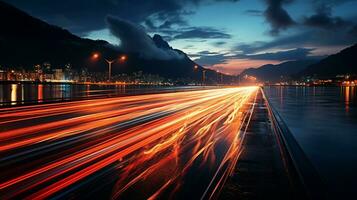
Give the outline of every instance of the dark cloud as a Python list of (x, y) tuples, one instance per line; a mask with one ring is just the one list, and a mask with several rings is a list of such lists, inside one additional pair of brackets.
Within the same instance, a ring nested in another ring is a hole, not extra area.
[(160, 12), (152, 15), (145, 20), (144, 24), (148, 31), (153, 32), (157, 32), (172, 29), (173, 26), (188, 26), (188, 22), (185, 20), (183, 16), (185, 16), (193, 14), (192, 12), (182, 11), (175, 11), (171, 12)]
[(145, 27), (150, 31), (158, 29), (157, 28), (154, 24), (152, 20), (148, 19), (144, 21), (144, 23)]
[(232, 50), (236, 51), (241, 52), (245, 54), (251, 54), (255, 53), (260, 50), (261, 50), (262, 46), (266, 45), (267, 43), (268, 42), (257, 41), (256, 42), (250, 43), (249, 44), (245, 43), (240, 43)]
[(214, 42), (213, 45), (219, 47), (226, 44), (228, 42), (222, 41), (216, 41), (218, 42)]
[(172, 27), (173, 25), (186, 26), (189, 24), (184, 20), (180, 18), (176, 18), (178, 19), (173, 19), (164, 21), (158, 28), (161, 29), (168, 29)]
[(187, 45), (183, 48), (186, 49), (191, 49), (195, 47), (195, 45), (193, 45), (189, 44), (191, 45)]
[(200, 58), (193, 60), (197, 63), (204, 66), (211, 66), (217, 64), (222, 64), (227, 63), (225, 62), (231, 58), (224, 53), (211, 52), (207, 51), (203, 51), (196, 54), (192, 55), (189, 55), (193, 57), (198, 57)]
[(311, 55), (311, 52), (316, 49), (310, 48), (298, 48), (284, 51), (271, 52), (255, 54), (245, 54), (241, 53), (233, 55), (227, 53), (223, 53), (204, 51), (189, 56), (200, 57), (194, 61), (204, 66), (210, 66), (225, 63), (229, 60), (234, 59), (240, 59), (261, 60), (284, 61), (300, 60), (313, 59), (320, 59), (324, 56), (315, 56)]
[(273, 35), (278, 35), (280, 31), (286, 29), (291, 26), (295, 24), (295, 22), (290, 16), (287, 11), (283, 8), (283, 5), (286, 4), (293, 2), (293, 0), (265, 0), (266, 4), (267, 4), (267, 8), (264, 13), (265, 16), (267, 20), (270, 24), (271, 25), (271, 29), (270, 33)]
[[(260, 41), (249, 44), (239, 44), (236, 49), (236, 50), (244, 52), (246, 54), (259, 52), (271, 49), (291, 49), (299, 47), (313, 47), (324, 48), (324, 46), (332, 46), (339, 47), (348, 46), (357, 42), (357, 27), (354, 27), (354, 19), (347, 20), (337, 16), (333, 16), (332, 10), (333, 6), (340, 5), (350, 1), (356, 1), (354, 0), (313, 0), (311, 3), (315, 13), (308, 17), (304, 17), (303, 20), (300, 24), (296, 23), (295, 30), (296, 33), (285, 36), (280, 36), (269, 42), (264, 42)], [(287, 4), (292, 1), (286, 1)]]
[(245, 13), (252, 16), (262, 16), (264, 12), (260, 10), (254, 10), (250, 9), (252, 10), (246, 10)]
[[(149, 16), (154, 13), (163, 12), (170, 12), (182, 9), (182, 4), (178, 1), (174, 1), (156, 0), (152, 1), (138, 0), (84, 0), (54, 0), (50, 1), (36, 0), (29, 1), (17, 0), (9, 0), (10, 3), (26, 11), (35, 16), (37, 16), (51, 23), (67, 28), (76, 33), (82, 33), (93, 30), (105, 28), (105, 18), (108, 14), (117, 16), (135, 22), (142, 22)], [(68, 20), (64, 25), (63, 20), (58, 20), (59, 15), (62, 19), (66, 19)], [(68, 27), (69, 20), (72, 25), (72, 26)]]
[(357, 24), (354, 25), (354, 26), (350, 28), (349, 32), (348, 32), (351, 37), (357, 38)]
[(271, 49), (291, 49), (301, 47), (311, 47), (322, 48), (327, 47), (331, 48), (332, 46), (339, 47), (348, 46), (352, 44), (357, 43), (357, 38), (356, 29), (352, 27), (348, 29), (335, 30), (333, 31), (329, 29), (314, 29), (308, 28), (300, 32), (295, 34), (277, 38), (271, 41), (267, 42), (260, 41), (247, 44), (238, 44), (235, 49), (236, 51), (241, 52), (248, 54), (264, 51)]
[[(164, 29), (153, 31), (150, 30), (150, 32), (158, 33), (164, 37), (168, 41), (178, 40), (183, 39), (189, 40), (190, 39), (197, 41), (195, 42), (206, 42), (208, 38), (209, 39), (230, 39), (231, 35), (227, 33), (223, 30), (221, 30), (211, 27), (194, 27), (186, 26), (188, 27), (183, 27), (175, 29), (175, 28), (168, 29)], [(198, 39), (202, 40), (198, 41)], [(222, 40), (221, 43), (223, 42)]]
[(311, 53), (314, 49), (310, 48), (298, 48), (290, 50), (282, 51), (281, 51), (270, 53), (266, 53), (247, 55), (238, 55), (234, 57), (239, 58), (246, 58), (256, 60), (272, 60), (279, 61), (298, 60), (304, 60), (306, 59), (317, 58), (310, 55)]
[(178, 34), (173, 37), (173, 39), (217, 39), (227, 39), (231, 38), (231, 35), (228, 34), (223, 32), (223, 31), (213, 28), (209, 27), (192, 27), (178, 33)]
[(344, 4), (344, 3), (356, 1), (357, 0), (312, 0), (312, 2), (316, 7), (316, 5), (318, 6), (322, 4), (325, 4), (331, 6)]
[(171, 49), (164, 48), (158, 48), (151, 37), (147, 35), (143, 27), (140, 26), (129, 21), (110, 16), (109, 15), (106, 19), (109, 28), (112, 34), (120, 39), (121, 42), (120, 47), (123, 51), (130, 52), (140, 53), (144, 57), (150, 59), (159, 59), (163, 60), (174, 59), (179, 59), (184, 57), (177, 52)]
[(303, 24), (308, 26), (313, 27), (328, 29), (337, 29), (344, 28), (350, 25), (351, 23), (339, 17), (333, 17), (332, 14), (332, 10), (330, 6), (326, 4), (320, 4), (315, 8), (316, 14), (304, 18)]
[[(7, 2), (27, 12), (32, 15), (40, 18), (48, 22), (65, 28), (77, 34), (83, 35), (87, 32), (105, 28), (105, 18), (107, 15), (111, 15), (137, 23), (145, 22), (150, 16), (157, 15), (161, 23), (165, 28), (177, 22), (182, 23), (182, 16), (192, 13), (192, 9), (203, 4), (225, 1), (228, 2), (235, 2), (238, 0), (149, 0), (67, 0), (51, 0), (47, 1), (41, 0), (33, 0), (29, 1), (23, 0), (4, 0)], [(174, 20), (174, 18), (181, 18), (181, 22), (178, 20)]]

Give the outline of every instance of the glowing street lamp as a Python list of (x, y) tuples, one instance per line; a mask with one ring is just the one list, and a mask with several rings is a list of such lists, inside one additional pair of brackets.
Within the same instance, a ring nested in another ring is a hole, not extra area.
[(198, 69), (198, 65), (194, 65), (194, 71), (196, 72)]
[[(202, 85), (204, 85), (205, 79), (206, 70), (202, 70)], [(194, 69), (195, 71), (198, 70), (198, 65), (194, 65)]]
[[(117, 59), (110, 60), (105, 58), (103, 59), (107, 62), (108, 66), (108, 79), (109, 83), (111, 81), (111, 77), (112, 65), (115, 61)], [(127, 56), (125, 55), (121, 55), (119, 58), (120, 62), (125, 62), (127, 60)], [(93, 59), (95, 60), (99, 59), (100, 56), (99, 53), (94, 53), (92, 56)]]
[[(220, 80), (220, 83), (222, 84), (223, 81), (223, 74), (218, 70), (216, 72), (217, 73), (217, 82), (219, 82), (219, 80)], [(220, 78), (220, 79), (219, 79)]]
[(122, 62), (126, 61), (127, 60), (127, 56), (125, 55), (121, 55), (123, 56), (120, 56), (119, 60)]
[(98, 59), (99, 58), (99, 54), (98, 53), (94, 53), (92, 56), (93, 59)]

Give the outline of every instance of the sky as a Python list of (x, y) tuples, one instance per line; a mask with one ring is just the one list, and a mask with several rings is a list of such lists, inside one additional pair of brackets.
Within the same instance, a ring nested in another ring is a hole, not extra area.
[[(79, 36), (94, 39), (103, 39), (127, 51), (143, 50), (156, 51), (157, 49), (152, 48), (146, 34), (150, 36), (157, 34), (161, 35), (173, 48), (182, 50), (192, 59), (201, 65), (229, 74), (239, 74), (244, 68), (257, 67), (266, 64), (276, 64), (286, 61), (308, 59), (321, 59), (327, 55), (335, 53), (357, 42), (357, 0), (74, 0), (4, 0), (7, 2), (44, 21), (64, 28)], [(166, 53), (164, 59), (172, 59), (172, 52)]]

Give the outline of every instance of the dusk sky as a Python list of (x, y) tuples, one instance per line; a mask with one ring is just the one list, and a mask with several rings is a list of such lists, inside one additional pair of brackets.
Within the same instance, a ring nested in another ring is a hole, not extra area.
[[(126, 35), (120, 38), (121, 34), (113, 34), (113, 27), (126, 30), (129, 26), (140, 27), (151, 36), (156, 33), (164, 37), (172, 47), (183, 51), (199, 64), (228, 73), (236, 74), (248, 67), (256, 67), (270, 63), (275, 64), (283, 61), (316, 58), (336, 52), (357, 42), (357, 0), (75, 0), (30, 0), (5, 0), (9, 3), (47, 22), (64, 28), (79, 36), (94, 39), (102, 39), (120, 47), (121, 41), (126, 40), (134, 41), (139, 34)], [(113, 24), (107, 17), (123, 22)]]

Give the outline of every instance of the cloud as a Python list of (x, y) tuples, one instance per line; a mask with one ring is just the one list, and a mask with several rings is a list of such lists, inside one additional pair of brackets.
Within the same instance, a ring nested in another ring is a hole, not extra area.
[(315, 49), (309, 48), (298, 48), (290, 50), (273, 52), (264, 53), (247, 55), (238, 55), (234, 57), (239, 58), (247, 58), (255, 60), (271, 60), (280, 61), (297, 60), (314, 59), (319, 58), (321, 57), (317, 57), (311, 56), (311, 52)]
[(161, 12), (150, 15), (145, 21), (144, 24), (147, 29), (151, 32), (159, 32), (163, 30), (169, 30), (174, 26), (188, 26), (188, 22), (184, 19), (184, 15), (185, 16), (193, 14), (193, 12), (183, 11), (173, 11), (171, 12)]
[(245, 54), (241, 53), (237, 54), (232, 54), (215, 52), (205, 51), (198, 52), (197, 54), (192, 54), (189, 56), (196, 57), (200, 57), (194, 61), (204, 66), (210, 66), (227, 63), (231, 60), (246, 60), (257, 61), (259, 60), (280, 62), (285, 61), (297, 60), (316, 59), (320, 59), (324, 56), (313, 56), (311, 53), (316, 49), (310, 48), (298, 48), (294, 49), (272, 52), (261, 53), (255, 54)]
[(308, 26), (313, 27), (328, 29), (337, 29), (344, 28), (350, 25), (351, 23), (339, 17), (333, 17), (332, 14), (331, 7), (324, 3), (317, 6), (316, 5), (315, 11), (316, 13), (308, 17), (304, 18), (303, 24)]
[(217, 47), (219, 47), (224, 45), (228, 42), (224, 41), (216, 41), (218, 42), (214, 42), (213, 45)]
[(196, 54), (192, 54), (188, 56), (195, 57), (200, 57), (194, 60), (194, 61), (199, 64), (205, 66), (212, 66), (217, 64), (221, 64), (225, 63), (228, 59), (230, 59), (227, 55), (229, 54), (225, 53), (222, 53), (206, 51), (201, 51)]
[(180, 32), (172, 38), (175, 39), (228, 39), (232, 36), (219, 30), (214, 28), (208, 27), (191, 27), (187, 29)]
[(183, 58), (183, 55), (177, 52), (172, 49), (168, 49), (158, 48), (151, 37), (147, 35), (144, 29), (140, 26), (134, 23), (118, 18), (111, 16), (107, 16), (106, 21), (111, 32), (115, 36), (120, 39), (121, 42), (120, 47), (123, 51), (130, 52), (140, 53), (140, 55), (148, 59), (157, 59), (164, 60), (175, 59), (179, 59)]
[(242, 52), (245, 54), (249, 54), (258, 53), (264, 51), (268, 51), (272, 49), (289, 49), (309, 47), (319, 48), (324, 49), (331, 49), (330, 54), (335, 53), (336, 49), (335, 47), (342, 48), (348, 46), (357, 42), (357, 33), (356, 35), (352, 27), (349, 29), (345, 29), (336, 31), (332, 31), (327, 29), (315, 29), (307, 28), (300, 32), (286, 36), (280, 37), (268, 42), (263, 41), (259, 41), (251, 43), (240, 43), (235, 47), (235, 51)]
[(331, 6), (334, 6), (344, 4), (348, 2), (352, 2), (356, 0), (312, 0), (313, 5), (316, 5), (314, 6), (324, 4)]
[(357, 38), (357, 25), (356, 23), (353, 27), (352, 26), (348, 32), (351, 37)]
[(245, 13), (251, 16), (262, 16), (263, 15), (263, 11), (259, 10), (249, 9), (251, 10), (246, 10)]
[[(201, 42), (207, 41), (205, 40), (208, 39), (230, 39), (232, 36), (224, 31), (225, 30), (221, 30), (211, 27), (194, 27), (190, 26), (192, 27), (183, 27), (175, 29), (173, 29), (175, 28), (158, 30), (154, 31), (150, 30), (150, 32), (154, 33), (158, 33), (164, 37), (167, 41), (186, 39), (202, 39)], [(222, 40), (221, 42), (217, 43), (222, 45), (224, 43)]]
[(203, 4), (208, 4), (225, 1), (226, 2), (237, 2), (237, 0), (149, 0), (80, 0), (53, 0), (49, 1), (37, 0), (26, 1), (22, 0), (4, 0), (7, 2), (27, 12), (32, 15), (40, 18), (48, 22), (65, 28), (77, 34), (82, 35), (88, 32), (105, 28), (105, 18), (107, 15), (111, 15), (137, 23), (142, 23), (152, 16), (159, 15), (158, 22), (165, 27), (177, 23), (183, 23), (176, 20), (175, 22), (174, 18), (181, 18), (181, 22), (183, 20), (182, 16), (188, 15), (199, 6)]
[(287, 11), (283, 8), (283, 5), (286, 4), (293, 2), (293, 0), (265, 0), (266, 4), (267, 4), (267, 8), (264, 13), (266, 20), (270, 23), (271, 27), (271, 29), (270, 33), (273, 35), (278, 35), (281, 30), (284, 30), (295, 24), (295, 22), (290, 16)]

